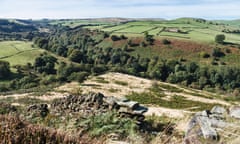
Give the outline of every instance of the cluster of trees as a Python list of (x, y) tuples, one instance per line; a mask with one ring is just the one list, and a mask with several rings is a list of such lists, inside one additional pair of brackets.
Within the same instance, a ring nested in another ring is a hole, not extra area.
[[(31, 88), (43, 84), (48, 84), (56, 82), (69, 81), (77, 81), (81, 82), (86, 79), (87, 76), (91, 75), (100, 74), (109, 71), (115, 71), (148, 78), (171, 82), (172, 83), (178, 83), (200, 89), (207, 88), (234, 89), (238, 88), (240, 85), (240, 68), (227, 66), (221, 67), (205, 67), (193, 62), (185, 62), (177, 60), (164, 60), (159, 57), (145, 58), (138, 55), (134, 56), (129, 54), (125, 49), (129, 49), (127, 47), (123, 49), (121, 48), (112, 48), (110, 47), (100, 48), (96, 45), (110, 36), (107, 33), (96, 30), (92, 31), (80, 28), (74, 29), (57, 29), (52, 33), (34, 38), (34, 42), (40, 47), (58, 55), (69, 59), (73, 63), (58, 62), (56, 58), (45, 53), (36, 58), (33, 65), (29, 64), (25, 66), (21, 66), (17, 67), (18, 71), (21, 75), (21, 77), (14, 80), (7, 86), (8, 89)], [(9, 76), (10, 72), (9, 63), (0, 61), (0, 79)], [(220, 57), (224, 54), (221, 50), (216, 48), (212, 53), (212, 57)], [(154, 38), (146, 33), (145, 36), (145, 40), (150, 44), (154, 42)], [(164, 39), (163, 44), (168, 44), (171, 42)], [(119, 39), (127, 39), (126, 37), (120, 36)], [(222, 39), (222, 36), (218, 36)]]
[(8, 77), (9, 76), (11, 72), (10, 71), (10, 66), (9, 62), (4, 61), (0, 61), (0, 79), (4, 79)]
[[(85, 76), (92, 74), (99, 74), (108, 71), (114, 71), (126, 73), (133, 75), (175, 83), (179, 83), (196, 88), (202, 89), (205, 88), (218, 88), (226, 90), (238, 88), (240, 85), (240, 68), (234, 67), (222, 67), (216, 68), (204, 67), (192, 62), (183, 62), (176, 60), (164, 60), (159, 57), (145, 58), (138, 56), (132, 56), (122, 49), (115, 49), (110, 47), (106, 48), (101, 48), (95, 47), (98, 42), (104, 39), (104, 32), (94, 31), (90, 31), (81, 29), (53, 34), (46, 38), (39, 38), (35, 40), (35, 43), (44, 49), (49, 50), (61, 56), (69, 58), (72, 61), (80, 64), (79, 66), (60, 64), (58, 75), (63, 80), (70, 80), (79, 79), (79, 81), (83, 80)], [(218, 49), (213, 50), (213, 57), (218, 57), (222, 56), (222, 52)], [(147, 34), (145, 36), (146, 40), (150, 42), (152, 37)], [(101, 40), (97, 39), (101, 36)], [(222, 41), (222, 36), (219, 36)]]

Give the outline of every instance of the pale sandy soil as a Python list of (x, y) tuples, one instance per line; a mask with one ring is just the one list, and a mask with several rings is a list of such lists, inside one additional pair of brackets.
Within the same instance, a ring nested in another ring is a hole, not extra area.
[(180, 110), (176, 109), (172, 109), (161, 107), (148, 107), (148, 111), (143, 115), (148, 116), (153, 116), (151, 115), (161, 116), (166, 116), (172, 118), (183, 118), (187, 115), (191, 113), (188, 111)]
[[(107, 96), (112, 96), (121, 97), (133, 92), (139, 93), (146, 92), (152, 85), (152, 81), (147, 79), (137, 77), (124, 74), (116, 73), (109, 73), (99, 76), (100, 77), (105, 78), (103, 79), (107, 81), (110, 83), (102, 83), (96, 82), (96, 78), (94, 78), (94, 77), (84, 82), (84, 85), (86, 86), (81, 86), (82, 89), (84, 93), (90, 92), (91, 91), (98, 92), (102, 93)], [(118, 84), (116, 84), (116, 81), (119, 81), (127, 83), (127, 85), (126, 86)]]
[[(83, 93), (92, 92), (98, 92), (102, 93), (107, 96), (111, 96), (122, 97), (130, 93), (134, 92), (138, 93), (147, 92), (152, 85), (155, 81), (150, 80), (146, 79), (119, 73), (108, 73), (100, 76), (103, 80), (109, 83), (101, 83), (96, 81), (96, 77), (92, 77), (85, 81), (83, 85), (78, 84), (80, 83), (74, 82), (68, 83), (54, 89), (53, 88), (53, 92), (49, 92), (41, 96), (35, 96), (31, 93), (21, 94), (17, 94), (4, 96), (0, 96), (0, 99), (8, 98), (11, 97), (16, 99), (21, 98), (27, 97), (32, 98), (37, 98), (46, 101), (50, 101), (56, 98), (61, 98), (66, 96), (70, 93), (75, 91), (81, 89)], [(169, 117), (176, 118), (183, 118), (190, 113), (191, 109), (185, 110), (179, 110), (171, 109), (160, 107), (149, 107), (149, 111), (145, 115), (149, 116), (153, 114), (160, 116), (165, 115)], [(209, 99), (201, 97), (195, 96), (190, 95), (183, 92), (181, 93), (176, 93), (165, 91), (164, 92), (167, 96), (163, 98), (170, 99), (174, 95), (179, 95), (184, 97), (189, 100), (202, 102), (207, 103), (216, 103), (228, 106), (230, 104), (222, 100), (218, 99)], [(187, 89), (180, 87), (177, 85), (160, 82), (157, 82), (161, 84), (173, 86), (183, 90), (187, 92), (194, 92), (194, 93), (198, 92), (205, 95), (214, 95), (214, 94), (197, 90), (192, 91), (191, 89)], [(116, 84), (116, 81), (119, 81), (127, 83), (127, 85)], [(17, 102), (12, 104), (17, 105)]]
[[(2, 96), (0, 94), (0, 100), (2, 99), (13, 98), (17, 100), (17, 99), (26, 98), (26, 97), (29, 98), (34, 98), (45, 101), (50, 101), (57, 98), (61, 98), (66, 96), (69, 94), (67, 93), (53, 92), (49, 92), (45, 94), (40, 96), (35, 96), (31, 93), (19, 94), (8, 95)], [(16, 106), (16, 103), (12, 103), (15, 104)]]

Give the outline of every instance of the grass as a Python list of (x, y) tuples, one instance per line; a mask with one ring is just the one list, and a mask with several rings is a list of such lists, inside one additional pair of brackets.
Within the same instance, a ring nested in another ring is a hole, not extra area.
[[(178, 20), (164, 21), (139, 21), (124, 23), (125, 24), (114, 25), (110, 27), (104, 28), (104, 27), (101, 29), (100, 27), (92, 26), (94, 27), (89, 26), (88, 28), (93, 29), (96, 27), (96, 29), (100, 29), (109, 32), (113, 32), (113, 34), (123, 33), (127, 35), (127, 36), (131, 36), (133, 34), (139, 34), (139, 36), (143, 35), (142, 33), (146, 31), (148, 31), (150, 35), (151, 34), (157, 36), (159, 33), (161, 37), (169, 37), (179, 39), (189, 39), (198, 42), (202, 42), (213, 43), (214, 39), (217, 34), (223, 34), (222, 31), (223, 27), (220, 25), (215, 25), (207, 23), (200, 23), (195, 21), (191, 19), (176, 19)], [(224, 33), (226, 36), (226, 41), (229, 42), (235, 43), (239, 43), (239, 35), (235, 34), (230, 34)], [(163, 28), (163, 27), (168, 28), (176, 28), (183, 31), (187, 31), (189, 33), (184, 34), (180, 33), (168, 32), (161, 32)], [(226, 26), (224, 27), (230, 29), (234, 26), (231, 25), (230, 26)]]
[(114, 81), (115, 84), (124, 86), (128, 86), (128, 83), (123, 81), (119, 81), (118, 80)]
[(17, 103), (27, 105), (29, 105), (41, 103), (49, 103), (48, 101), (44, 101), (37, 98), (24, 97), (18, 98), (10, 97), (8, 97), (3, 99), (0, 101), (7, 103)]
[(96, 77), (96, 79), (94, 81), (98, 83), (108, 84), (110, 82), (106, 80), (102, 77)]
[(32, 63), (34, 62), (34, 58), (41, 54), (43, 51), (43, 50), (36, 48), (35, 49), (32, 42), (16, 41), (3, 41), (5, 42), (0, 42), (0, 60), (4, 60), (10, 62), (11, 67), (12, 66), (17, 65), (24, 65), (28, 63)]
[(159, 86), (160, 87), (164, 89), (165, 89), (170, 92), (174, 92), (179, 93), (185, 91), (181, 89), (174, 86), (163, 84), (158, 84)]
[(152, 26), (143, 26), (139, 25), (141, 26), (134, 26), (128, 27), (124, 29), (116, 31), (116, 32), (125, 33), (138, 33), (138, 34), (142, 33), (146, 31), (147, 31), (151, 30), (156, 27)]
[(132, 120), (127, 118), (119, 118), (117, 114), (113, 112), (109, 112), (105, 113), (91, 116), (86, 120), (82, 120), (79, 124), (79, 127), (88, 127), (87, 129), (90, 135), (94, 137), (98, 137), (102, 135), (107, 135), (111, 133), (121, 134), (120, 135), (121, 137), (125, 137), (135, 135), (137, 127), (136, 123)]
[(155, 95), (151, 93), (140, 93), (142, 94), (137, 93), (133, 93), (125, 97), (131, 100), (136, 101), (143, 104), (150, 105), (154, 105), (168, 108), (177, 109), (186, 109), (194, 107), (198, 107), (193, 111), (199, 111), (203, 110), (210, 109), (217, 104), (210, 104), (194, 101), (188, 100), (185, 98), (181, 96), (176, 95), (171, 97), (169, 100), (166, 100), (162, 98), (162, 95)]
[[(101, 26), (102, 25), (108, 25), (111, 23), (105, 22), (102, 21), (102, 22), (95, 20), (79, 20), (75, 19), (77, 20), (55, 20), (49, 23), (52, 25), (59, 25), (59, 24), (64, 26), (68, 26), (72, 28), (83, 25), (90, 25), (88, 24), (93, 25), (94, 28), (98, 28), (97, 25)], [(92, 27), (88, 26), (87, 28), (91, 28)]]
[(173, 86), (155, 83), (154, 82), (151, 88), (150, 88), (148, 92), (138, 93), (133, 93), (126, 96), (126, 98), (130, 99), (131, 100), (136, 101), (140, 103), (148, 105), (152, 105), (169, 108), (178, 109), (186, 109), (190, 108), (195, 107), (194, 111), (198, 111), (202, 110), (211, 109), (215, 104), (214, 103), (212, 104), (195, 101), (189, 100), (182, 96), (176, 94), (167, 99), (164, 97), (168, 96), (163, 92), (180, 93), (185, 93), (185, 91), (179, 88)]
[(112, 93), (115, 93), (119, 91), (119, 89), (110, 88), (108, 91)]

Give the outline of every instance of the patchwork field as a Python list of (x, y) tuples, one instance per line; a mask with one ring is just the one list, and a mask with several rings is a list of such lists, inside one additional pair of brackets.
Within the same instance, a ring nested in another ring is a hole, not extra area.
[[(136, 36), (136, 34), (141, 35), (145, 32), (149, 32), (148, 33), (156, 36), (157, 37), (166, 37), (173, 38), (182, 39), (205, 42), (211, 43), (214, 42), (214, 39), (217, 34), (225, 34), (226, 36), (226, 42), (233, 43), (238, 43), (239, 45), (240, 41), (239, 34), (235, 34), (223, 33), (222, 30), (225, 29), (232, 29), (237, 28), (236, 25), (220, 25), (213, 22), (198, 22), (192, 19), (191, 19), (186, 18), (168, 21), (136, 21), (115, 25), (111, 25), (99, 27), (93, 26), (94, 27), (88, 26), (85, 28), (95, 29), (99, 29), (107, 32), (111, 32), (113, 34), (125, 34), (129, 36)], [(174, 30), (178, 30), (180, 32), (174, 32)]]

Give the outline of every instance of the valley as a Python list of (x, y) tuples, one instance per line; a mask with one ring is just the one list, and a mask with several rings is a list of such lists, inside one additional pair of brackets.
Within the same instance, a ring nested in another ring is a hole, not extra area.
[[(227, 143), (236, 142), (240, 139), (235, 135), (240, 133), (238, 116), (240, 95), (240, 75), (240, 36), (238, 32), (239, 26), (235, 21), (213, 21), (195, 18), (181, 18), (173, 20), (153, 19), (104, 18), (102, 19), (68, 19), (56, 20), (52, 19), (34, 20), (5, 19), (0, 21), (0, 113), (1, 125), (6, 123), (10, 130), (17, 135), (24, 135), (25, 142), (35, 141), (40, 143), (43, 139), (50, 143), (157, 143), (180, 143), (190, 141), (194, 143)], [(7, 133), (1, 133), (0, 138), (6, 142), (11, 135)], [(224, 135), (221, 131), (228, 133), (229, 139)], [(6, 132), (7, 129), (0, 127), (1, 131)], [(200, 136), (197, 130), (202, 131)], [(15, 141), (20, 141), (17, 136)], [(19, 126), (21, 130), (17, 130)]]

